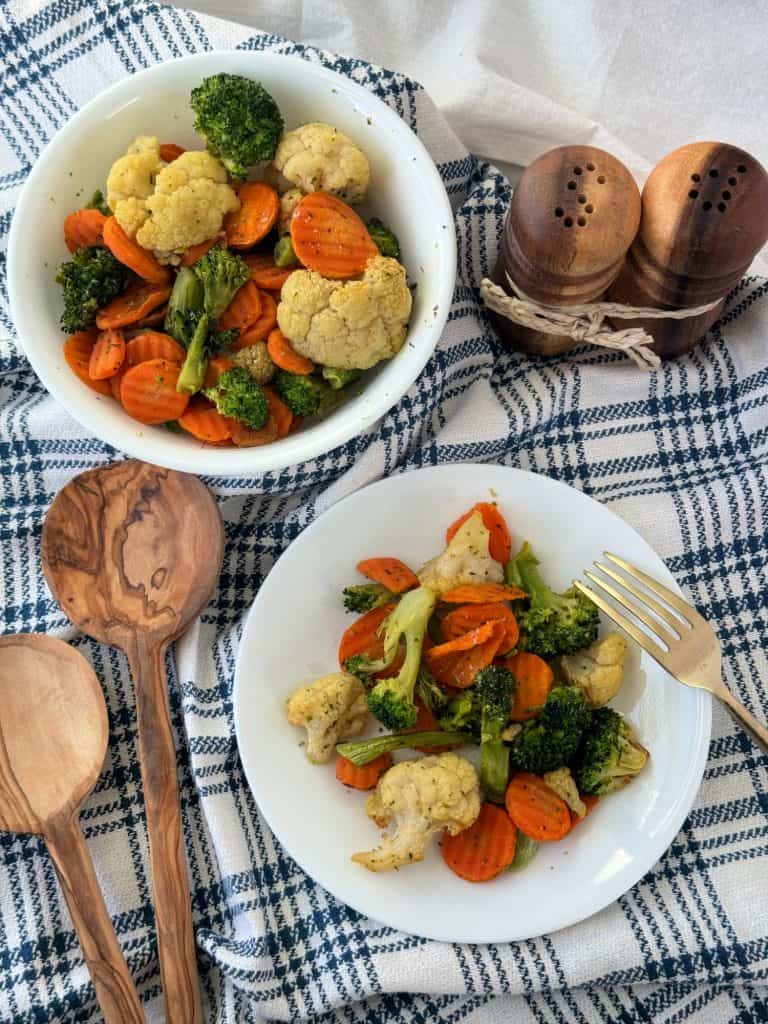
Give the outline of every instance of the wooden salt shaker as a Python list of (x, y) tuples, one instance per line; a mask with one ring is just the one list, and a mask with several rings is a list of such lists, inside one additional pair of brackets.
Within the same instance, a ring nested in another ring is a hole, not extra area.
[(727, 292), (742, 278), (752, 260), (768, 238), (768, 174), (755, 158), (735, 146), (714, 142), (689, 143), (667, 155), (653, 170), (643, 189), (641, 227), (617, 279), (608, 292), (609, 300), (628, 305), (672, 309), (695, 307), (721, 299), (712, 309), (694, 317), (677, 320), (665, 319), (613, 320), (615, 329), (641, 325), (655, 340), (653, 348), (662, 358), (687, 352), (698, 342), (721, 313)]
[[(507, 273), (526, 296), (545, 305), (564, 306), (592, 302), (601, 298), (620, 270), (627, 251), (636, 234), (640, 218), (640, 191), (627, 168), (607, 152), (590, 146), (576, 145), (555, 148), (535, 160), (523, 173), (513, 195), (504, 226), (502, 248), (491, 279), (511, 295)], [(514, 348), (533, 355), (551, 355), (571, 349), (578, 343), (571, 337), (541, 333), (519, 325), (490, 310), (490, 318), (499, 337)]]

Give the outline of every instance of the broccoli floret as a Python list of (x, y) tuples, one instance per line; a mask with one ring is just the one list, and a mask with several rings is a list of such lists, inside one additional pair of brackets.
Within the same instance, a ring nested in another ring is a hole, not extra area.
[(373, 583), (369, 584), (352, 585), (343, 589), (344, 607), (347, 612), (362, 614), (397, 599), (396, 595), (383, 585)]
[(70, 334), (93, 326), (98, 311), (126, 289), (130, 276), (128, 269), (115, 258), (109, 250), (101, 246), (89, 246), (78, 249), (73, 255), (72, 259), (59, 267), (56, 280), (63, 288), (64, 311), (60, 320), (63, 330)]
[(195, 114), (195, 129), (205, 141), (209, 151), (223, 162), (234, 178), (245, 178), (250, 167), (260, 162), (273, 159), (284, 125), (283, 119), (275, 101), (259, 82), (239, 75), (220, 73), (207, 78), (191, 92), (190, 104)]
[(524, 723), (510, 746), (510, 762), (512, 769), (540, 774), (568, 765), (574, 757), (590, 718), (590, 713), (581, 688), (569, 686), (559, 686), (552, 690), (539, 716), (535, 719)]
[(216, 406), (219, 413), (237, 420), (253, 430), (259, 430), (266, 422), (269, 416), (269, 407), (267, 398), (262, 386), (255, 381), (247, 370), (241, 367), (234, 367), (222, 373), (216, 385), (205, 389), (204, 393)]
[(457, 731), (462, 731), (472, 735), (475, 740), (479, 741), (481, 732), (481, 709), (476, 689), (472, 687), (461, 692), (450, 700), (439, 719), (440, 728), (448, 732)]
[(400, 260), (400, 248), (398, 240), (394, 233), (388, 228), (383, 223), (379, 218), (372, 218), (367, 222), (367, 227), (370, 237), (376, 245), (383, 256)]
[(190, 345), (203, 311), (203, 285), (191, 268), (182, 267), (177, 274), (169, 300), (164, 325), (166, 332), (186, 348)]
[(203, 285), (203, 307), (212, 320), (218, 319), (225, 311), (236, 293), (250, 277), (250, 269), (241, 257), (217, 244), (211, 248), (194, 264), (192, 269)]
[(515, 680), (510, 670), (498, 665), (490, 665), (478, 673), (474, 684), (481, 710), (480, 780), (489, 800), (499, 803), (504, 801), (509, 773), (509, 750), (502, 738), (502, 733), (508, 720), (514, 698)]
[(97, 209), (106, 217), (110, 216), (112, 212), (106, 202), (103, 192), (100, 190), (96, 190), (89, 201), (86, 205), (86, 209)]
[(359, 379), (361, 375), (361, 371), (352, 369), (345, 369), (327, 366), (323, 366), (321, 371), (323, 378), (333, 390), (340, 390)]
[(636, 741), (630, 724), (615, 710), (605, 707), (594, 712), (581, 744), (573, 773), (580, 793), (599, 796), (609, 793), (626, 785), (638, 774), (648, 760), (649, 752)]
[(436, 715), (442, 714), (449, 702), (449, 697), (436, 681), (424, 663), (420, 667), (416, 687), (416, 696), (427, 709)]
[(597, 607), (591, 600), (574, 587), (561, 594), (556, 594), (543, 582), (538, 569), (539, 562), (527, 541), (521, 551), (506, 567), (507, 584), (519, 587), (529, 595), (529, 605), (517, 615), (521, 633), (520, 647), (544, 657), (573, 653), (589, 646), (598, 637), (599, 615)]
[(334, 392), (325, 382), (318, 378), (310, 375), (296, 375), (280, 370), (275, 379), (275, 386), (278, 393), (294, 414), (301, 417), (308, 417), (320, 414), (332, 405), (336, 397)]
[(388, 728), (400, 730), (413, 726), (417, 719), (417, 709), (413, 699), (420, 668), (423, 644), (429, 618), (436, 604), (436, 594), (427, 588), (420, 587), (405, 594), (383, 624), (384, 658), (370, 664), (373, 671), (380, 671), (392, 665), (402, 641), (406, 644), (405, 660), (397, 675), (378, 680), (367, 696), (368, 705), (372, 713)]
[(289, 267), (298, 264), (298, 259), (294, 251), (290, 235), (285, 235), (277, 241), (274, 247), (273, 254), (273, 258), (277, 266), (282, 267)]

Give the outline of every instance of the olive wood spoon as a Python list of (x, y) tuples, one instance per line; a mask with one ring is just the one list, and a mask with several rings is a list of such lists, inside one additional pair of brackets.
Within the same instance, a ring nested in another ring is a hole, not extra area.
[(159, 956), (167, 1024), (201, 1024), (202, 1018), (187, 870), (185, 862), (176, 760), (164, 664), (165, 651), (210, 601), (222, 563), (224, 534), (220, 514), (211, 493), (196, 477), (131, 460), (84, 472), (69, 482), (54, 500), (43, 527), (42, 564), (49, 587), (70, 620), (91, 637), (122, 649), (128, 657), (135, 685), (139, 747), (149, 839)]
[(80, 806), (96, 784), (107, 751), (108, 721), (103, 695), (92, 668), (83, 656), (62, 641), (41, 635), (23, 634), (0, 636), (0, 829), (42, 835), (53, 861), (97, 995), (106, 1024), (142, 1024), (145, 1020), (139, 997), (118, 943), (78, 820)]

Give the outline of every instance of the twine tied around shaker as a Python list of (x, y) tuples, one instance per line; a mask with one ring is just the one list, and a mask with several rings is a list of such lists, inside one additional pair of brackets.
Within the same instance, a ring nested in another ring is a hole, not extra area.
[(525, 294), (506, 272), (507, 281), (515, 295), (510, 295), (488, 278), (482, 278), (479, 292), (487, 308), (524, 327), (546, 334), (568, 336), (578, 343), (584, 342), (623, 352), (633, 360), (637, 366), (648, 371), (658, 369), (662, 360), (650, 347), (655, 339), (641, 327), (637, 326), (616, 330), (604, 325), (606, 317), (621, 319), (658, 318), (683, 319), (700, 315), (712, 309), (720, 302), (721, 298), (704, 305), (676, 310), (662, 310), (654, 308), (638, 307), (609, 302), (598, 302), (567, 306), (549, 306), (537, 302)]

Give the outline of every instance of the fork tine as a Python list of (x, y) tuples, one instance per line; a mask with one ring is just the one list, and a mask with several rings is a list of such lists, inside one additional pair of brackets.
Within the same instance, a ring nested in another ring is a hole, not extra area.
[(671, 607), (676, 610), (692, 625), (702, 620), (696, 609), (678, 595), (635, 566), (618, 556), (606, 551), (603, 555), (615, 564), (622, 568), (629, 574), (642, 583)]
[(602, 562), (594, 561), (595, 565), (601, 572), (620, 584), (622, 588), (636, 597), (654, 612), (663, 623), (675, 631), (680, 637), (688, 627), (688, 623), (684, 621), (667, 607), (656, 601), (649, 593), (634, 585), (631, 581)]
[(577, 580), (573, 583), (578, 589), (595, 603), (606, 615), (626, 632), (644, 649), (656, 660), (663, 664), (665, 653), (646, 633), (598, 593)]
[(640, 606), (636, 605), (622, 594), (618, 589), (589, 570), (585, 570), (585, 575), (591, 582), (610, 595), (617, 603), (651, 630), (654, 635), (663, 641), (668, 649), (676, 638)]

